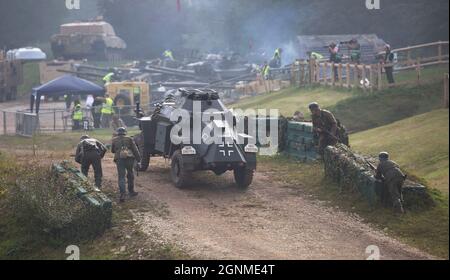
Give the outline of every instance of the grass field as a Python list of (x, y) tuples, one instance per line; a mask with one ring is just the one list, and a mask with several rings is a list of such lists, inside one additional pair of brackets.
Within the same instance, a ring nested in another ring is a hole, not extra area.
[(353, 149), (361, 152), (367, 154), (377, 155), (380, 151), (385, 150), (389, 152), (394, 160), (409, 172), (426, 180), (430, 186), (438, 189), (444, 193), (448, 194), (449, 190), (449, 109), (442, 109), (415, 116), (384, 126), (351, 135), (350, 141)]
[[(32, 138), (13, 136), (0, 136), (0, 148), (10, 150), (12, 153), (15, 149), (20, 150), (28, 150), (32, 151), (34, 146), (37, 151), (48, 151), (52, 152), (65, 151), (72, 149), (74, 149), (79, 142), (80, 137), (86, 133), (82, 131), (80, 132), (73, 132), (37, 135)], [(90, 136), (95, 138), (106, 144), (111, 143), (112, 135), (112, 129), (100, 129), (88, 133)], [(134, 136), (140, 132), (137, 128), (128, 129), (129, 136)]]
[(443, 83), (439, 82), (420, 86), (391, 88), (372, 94), (360, 95), (341, 101), (334, 105), (327, 108), (334, 113), (349, 130), (354, 132), (361, 131), (381, 126), (406, 118), (416, 115), (428, 112), (432, 110), (442, 108), (443, 104)]
[(380, 207), (371, 208), (365, 199), (357, 193), (345, 192), (341, 192), (339, 187), (325, 178), (322, 163), (300, 163), (282, 156), (275, 157), (258, 157), (258, 170), (271, 173), (274, 180), (286, 183), (291, 188), (298, 191), (299, 195), (308, 196), (312, 199), (317, 199), (324, 202), (324, 205), (351, 213), (357, 213), (364, 221), (369, 223), (388, 234), (405, 242), (439, 257), (448, 259), (449, 255), (449, 221), (448, 196), (435, 191), (431, 193), (436, 202), (436, 206), (428, 210), (419, 212), (408, 212), (402, 216), (396, 215), (392, 209)]

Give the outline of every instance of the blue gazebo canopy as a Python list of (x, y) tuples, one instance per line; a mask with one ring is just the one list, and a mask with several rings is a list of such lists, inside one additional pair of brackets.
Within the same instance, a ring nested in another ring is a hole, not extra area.
[(36, 113), (39, 113), (39, 108), (41, 96), (56, 97), (61, 97), (67, 94), (74, 95), (85, 95), (102, 96), (105, 92), (104, 88), (96, 84), (86, 80), (70, 75), (64, 75), (34, 89), (31, 98), (31, 111), (33, 111), (34, 103), (35, 98), (36, 100)]

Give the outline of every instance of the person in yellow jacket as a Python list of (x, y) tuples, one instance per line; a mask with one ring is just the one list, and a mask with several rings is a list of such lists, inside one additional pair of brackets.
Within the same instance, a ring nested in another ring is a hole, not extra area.
[(101, 118), (102, 128), (109, 128), (114, 112), (113, 106), (114, 102), (113, 101), (108, 94), (107, 94), (103, 103), (101, 111)]
[(109, 72), (111, 73), (106, 74), (103, 78), (104, 83), (107, 84), (105, 83), (110, 83), (112, 82), (115, 75), (115, 73), (113, 72)]
[(165, 50), (163, 54), (164, 58), (167, 59), (172, 60), (173, 62), (174, 58), (172, 51), (168, 50)]
[(261, 75), (265, 80), (269, 80), (270, 76), (270, 67), (266, 60), (263, 66), (262, 65), (260, 72), (261, 70)]
[(72, 113), (72, 129), (75, 130), (80, 130), (83, 119), (83, 112), (80, 104), (77, 104), (74, 109)]

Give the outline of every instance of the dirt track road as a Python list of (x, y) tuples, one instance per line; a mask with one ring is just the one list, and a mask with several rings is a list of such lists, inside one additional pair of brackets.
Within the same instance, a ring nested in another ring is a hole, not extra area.
[[(331, 208), (318, 201), (309, 198), (299, 190), (273, 181), (268, 174), (259, 172), (248, 191), (242, 191), (234, 187), (232, 173), (217, 177), (211, 173), (199, 173), (194, 175), (188, 188), (181, 190), (175, 188), (171, 183), (169, 173), (169, 164), (162, 159), (152, 159), (151, 168), (137, 178), (137, 189), (140, 193), (138, 204), (147, 205), (151, 211), (135, 211), (134, 215), (143, 232), (150, 235), (155, 232), (162, 235), (165, 240), (173, 242), (183, 248), (193, 257), (212, 259), (367, 259), (366, 248), (370, 245), (376, 245), (380, 248), (381, 259), (426, 259), (432, 257), (422, 252), (394, 240), (364, 223), (356, 216)], [(111, 161), (107, 161), (105, 168), (112, 170), (107, 176), (111, 181), (116, 182), (116, 170)]]

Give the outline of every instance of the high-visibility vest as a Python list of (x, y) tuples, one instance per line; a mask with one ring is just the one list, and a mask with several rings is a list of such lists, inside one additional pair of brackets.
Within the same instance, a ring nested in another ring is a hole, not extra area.
[(80, 107), (77, 107), (74, 112), (73, 117), (72, 119), (76, 121), (82, 121), (83, 119), (83, 113)]
[(274, 56), (275, 60), (276, 59), (282, 58), (281, 57), (280, 49), (278, 47), (275, 51)]
[(313, 58), (319, 60), (324, 59), (324, 56), (319, 53), (315, 52), (311, 52), (311, 58)]
[(109, 73), (103, 77), (103, 81), (106, 83), (110, 83), (114, 74), (112, 71), (111, 73)]
[(165, 55), (163, 56), (172, 60), (174, 60), (173, 54), (172, 51), (168, 50), (166, 50), (163, 55)]
[(264, 65), (262, 69), (261, 68), (261, 72), (264, 78), (265, 76), (265, 78), (269, 77), (270, 71), (270, 66), (268, 65)]
[(109, 115), (113, 114), (113, 103), (114, 103), (112, 99), (110, 98), (106, 98), (105, 102), (103, 103), (101, 113), (104, 114)]

